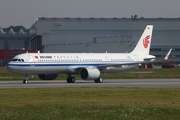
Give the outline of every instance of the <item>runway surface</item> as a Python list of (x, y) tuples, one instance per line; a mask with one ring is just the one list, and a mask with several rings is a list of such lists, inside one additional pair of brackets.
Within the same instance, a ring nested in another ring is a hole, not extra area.
[(23, 84), (22, 81), (1, 81), (0, 84), (0, 88), (45, 88), (62, 87), (129, 87), (146, 88), (180, 88), (180, 79), (114, 79), (112, 80), (104, 80), (104, 82), (102, 83), (94, 83), (94, 81), (90, 81), (78, 80), (77, 79), (75, 83), (66, 83), (66, 81), (64, 80), (44, 81), (40, 80), (33, 81), (35, 80), (30, 81), (26, 84)]

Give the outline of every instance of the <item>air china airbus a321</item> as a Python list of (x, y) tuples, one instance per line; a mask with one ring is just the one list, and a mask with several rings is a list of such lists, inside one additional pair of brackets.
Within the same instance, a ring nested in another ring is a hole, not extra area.
[(155, 56), (149, 54), (150, 47), (152, 35), (153, 25), (147, 25), (141, 37), (133, 51), (129, 53), (28, 53), (20, 54), (14, 57), (6, 66), (8, 71), (20, 74), (24, 74), (25, 80), (24, 78), (23, 83), (27, 83), (28, 81), (28, 75), (31, 74), (38, 74), (38, 77), (42, 80), (52, 80), (56, 78), (58, 74), (66, 74), (68, 75), (67, 79), (67, 83), (74, 83), (76, 78), (72, 77), (72, 74), (79, 74), (83, 80), (94, 80), (95, 83), (102, 83), (103, 79), (100, 77), (100, 73), (108, 73), (125, 71), (139, 66), (142, 63), (151, 61), (155, 59)]

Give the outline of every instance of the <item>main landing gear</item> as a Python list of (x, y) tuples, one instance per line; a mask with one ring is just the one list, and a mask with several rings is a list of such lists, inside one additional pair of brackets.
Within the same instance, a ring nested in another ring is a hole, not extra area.
[(101, 78), (99, 78), (93, 81), (96, 83), (102, 83), (103, 82), (103, 78), (99, 77)]
[(28, 83), (28, 74), (24, 74), (24, 78), (23, 83), (26, 84)]
[(70, 76), (68, 77), (67, 78), (67, 83), (74, 83), (75, 82), (75, 78)]
[[(69, 75), (66, 80), (68, 84), (69, 83), (75, 83), (75, 78), (73, 77), (70, 76), (72, 75)], [(96, 83), (103, 83), (103, 78), (99, 77), (99, 78), (93, 81)]]

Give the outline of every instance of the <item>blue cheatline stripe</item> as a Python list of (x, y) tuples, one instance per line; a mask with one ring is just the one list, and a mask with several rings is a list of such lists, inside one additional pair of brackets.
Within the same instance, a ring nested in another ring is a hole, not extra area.
[[(114, 62), (116, 61), (113, 61), (109, 63), (104, 62), (103, 64), (102, 62), (96, 63), (70, 63), (72, 64), (68, 63), (63, 63), (65, 64), (61, 63), (8, 63), (7, 66), (43, 66), (41, 67), (46, 66), (106, 66), (108, 63), (108, 65), (112, 64), (110, 65), (118, 64), (120, 64), (116, 62), (118, 61)], [(127, 63), (131, 61), (127, 61), (122, 64), (129, 64)], [(137, 61), (136, 61), (137, 63), (139, 62)], [(143, 61), (138, 61), (141, 62)]]
[(102, 66), (107, 64), (9, 64), (6, 66), (42, 66), (40, 67), (47, 66)]

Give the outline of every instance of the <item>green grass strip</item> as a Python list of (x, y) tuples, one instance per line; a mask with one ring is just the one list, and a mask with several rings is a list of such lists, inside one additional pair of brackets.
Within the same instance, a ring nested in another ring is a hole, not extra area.
[(142, 88), (95, 88), (84, 87), (80, 88), (47, 88), (9, 89), (0, 89), (0, 119), (8, 119), (16, 120), (14, 119), (22, 120), (26, 119), (27, 120), (57, 120), (61, 119), (74, 120), (106, 120), (113, 119), (117, 120), (121, 119), (126, 120), (133, 119), (142, 120), (146, 119), (153, 120), (159, 120), (180, 119), (180, 89), (178, 88), (169, 89), (161, 88), (148, 89)]

